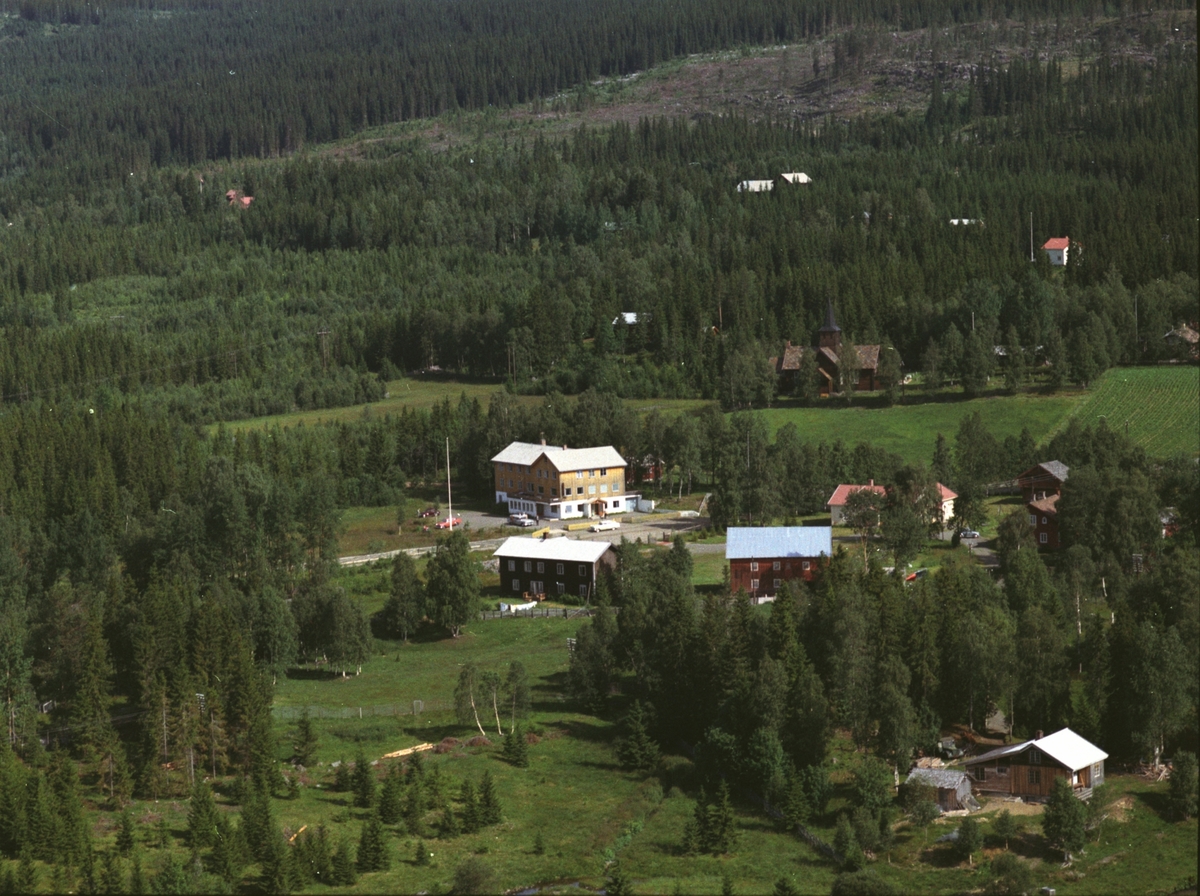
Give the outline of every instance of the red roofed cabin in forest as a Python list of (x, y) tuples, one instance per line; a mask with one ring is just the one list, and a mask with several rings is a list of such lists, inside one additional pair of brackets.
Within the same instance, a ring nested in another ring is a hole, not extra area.
[(231, 189), (226, 192), (226, 197), (231, 207), (249, 208), (255, 197), (242, 195), (241, 191)]
[(872, 478), (867, 485), (857, 484), (839, 484), (835, 491), (828, 500), (826, 506), (831, 515), (831, 526), (843, 525), (846, 505), (851, 494), (861, 491), (870, 491), (885, 498), (888, 492), (885, 486), (875, 484)]
[(782, 354), (770, 360), (780, 378), (779, 389), (788, 393), (793, 389), (796, 374), (806, 353), (815, 351), (819, 382), (819, 395), (826, 396), (839, 392), (840, 386), (839, 367), (847, 360), (853, 360), (851, 370), (857, 372), (857, 378), (850, 387), (855, 391), (873, 391), (879, 388), (877, 378), (880, 356), (884, 348), (881, 344), (846, 346), (844, 351), (855, 350), (854, 359), (844, 358), (841, 328), (836, 323), (831, 302), (827, 302), (826, 322), (819, 330), (819, 345), (815, 347), (795, 346), (789, 341), (785, 342)]
[(1042, 248), (1046, 253), (1051, 266), (1064, 266), (1067, 264), (1070, 241), (1069, 237), (1057, 237), (1048, 239)]

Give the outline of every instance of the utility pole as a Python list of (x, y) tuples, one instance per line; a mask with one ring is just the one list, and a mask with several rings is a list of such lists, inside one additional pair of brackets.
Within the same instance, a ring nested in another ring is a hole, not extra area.
[(1034, 253), (1033, 230), (1033, 216), (1031, 211), (1030, 216), (1030, 264), (1034, 263)]
[(326, 337), (332, 332), (324, 327), (317, 332), (320, 339), (323, 371), (327, 371), (328, 363), (328, 350)]
[(449, 443), (449, 438), (446, 436), (446, 453), (447, 475), (448, 507), (448, 527), (449, 531), (453, 531), (453, 521), (452, 500), (451, 485), (450, 466)]

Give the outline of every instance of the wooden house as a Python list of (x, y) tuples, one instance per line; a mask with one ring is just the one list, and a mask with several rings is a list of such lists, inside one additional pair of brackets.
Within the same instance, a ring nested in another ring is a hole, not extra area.
[(832, 531), (830, 527), (732, 527), (727, 530), (726, 558), (730, 565), (730, 582), (733, 593), (744, 591), (754, 598), (770, 598), (780, 592), (789, 580), (802, 579), (811, 581), (823, 558), (826, 562), (832, 554)]
[(636, 510), (638, 494), (626, 492), (626, 461), (612, 446), (577, 449), (570, 449), (565, 446), (546, 445), (544, 441), (540, 444), (513, 442), (491, 459), (494, 470), (494, 498), (497, 503), (507, 505), (509, 513), (522, 513), (549, 519), (593, 518)]
[(943, 812), (977, 809), (979, 805), (972, 796), (972, 784), (969, 776), (965, 771), (941, 768), (914, 768), (907, 777), (906, 783), (928, 786), (937, 790), (936, 802)]
[(1057, 504), (1061, 495), (1052, 494), (1038, 500), (1027, 502), (1026, 508), (1039, 548), (1054, 550), (1060, 546), (1059, 531), (1057, 520)]
[(1068, 478), (1069, 468), (1060, 462), (1056, 460), (1038, 464), (1021, 473), (1016, 480), (1017, 486), (1021, 489), (1024, 500), (1028, 502), (1042, 499), (1050, 495), (1061, 495), (1063, 485)]
[(938, 481), (937, 486), (939, 494), (938, 503), (938, 516), (935, 521), (944, 526), (954, 517), (954, 503), (959, 495)]
[(1067, 728), (1050, 735), (993, 750), (965, 761), (974, 792), (1009, 795), (1040, 801), (1049, 797), (1056, 776), (1069, 781), (1076, 796), (1082, 799), (1090, 799), (1093, 789), (1104, 782), (1104, 762), (1108, 754)]
[(581, 541), (563, 537), (548, 539), (514, 536), (507, 539), (492, 555), (498, 559), (502, 592), (515, 598), (527, 595), (535, 599), (547, 596), (561, 599), (570, 598), (586, 601), (594, 595), (597, 577), (601, 570), (614, 568), (616, 560), (611, 543), (604, 541)]

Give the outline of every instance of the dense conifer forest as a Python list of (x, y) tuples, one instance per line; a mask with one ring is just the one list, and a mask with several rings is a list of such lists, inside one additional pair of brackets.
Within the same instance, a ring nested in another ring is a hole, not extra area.
[[(641, 702), (631, 725), (669, 749), (687, 742), (709, 794), (727, 780), (779, 801), (817, 799), (832, 729), (899, 765), (947, 724), (977, 725), (989, 704), (1007, 708), (1027, 731), (1069, 724), (1126, 761), (1197, 746), (1197, 478), (1195, 458), (1151, 458), (1107, 425), (1070, 424), (1039, 450), (1029, 434), (997, 440), (974, 416), (953, 433), (930, 434), (928, 469), (873, 447), (781, 429), (773, 438), (753, 412), (778, 396), (767, 362), (787, 340), (809, 346), (831, 305), (849, 343), (890, 345), (932, 395), (1086, 387), (1109, 367), (1183, 359), (1162, 334), (1198, 317), (1200, 258), (1195, 13), (1084, 3), (861, 2), (535, 3), (118, 2), (0, 2), (0, 11), (0, 447), (0, 680), (9, 734), (0, 748), (0, 852), (95, 871), (85, 810), (119, 810), (131, 797), (212, 799), (180, 771), (202, 764), (241, 806), (242, 864), (258, 860), (268, 892), (305, 884), (279, 844), (268, 795), (284, 792), (270, 712), (273, 682), (295, 664), (320, 657), (345, 671), (371, 653), (371, 623), (343, 586), (335, 562), (339, 512), (348, 507), (403, 505), (410, 487), (436, 478), (450, 439), (456, 487), (490, 501), (490, 456), (513, 439), (616, 445), (628, 458), (661, 457), (680, 491), (704, 484), (715, 526), (788, 520), (820, 510), (833, 485), (871, 478), (918, 495), (931, 477), (958, 488), (969, 525), (987, 487), (1053, 455), (1073, 470), (1062, 501), (1063, 561), (1046, 567), (1017, 519), (999, 534), (1003, 587), (974, 565), (949, 569), (911, 588), (844, 551), (817, 581), (758, 615), (743, 601), (695, 597), (684, 547), (652, 557), (626, 546), (597, 618), (581, 627), (569, 685), (579, 706), (607, 715), (615, 681)], [(630, 74), (684, 55), (817, 40), (831, 42), (841, 66), (882, 34), (1006, 20), (1086, 22), (1087, 41), (1042, 45), (1001, 60), (983, 48), (964, 78), (951, 79), (928, 49), (928, 105), (852, 116), (700, 115), (601, 126), (517, 127), (503, 117), (515, 105), (584, 95), (593, 80)], [(486, 406), (468, 399), (330, 426), (227, 431), (220, 422), (377, 400), (403, 372), (431, 369), (509, 385)], [(622, 398), (700, 398), (719, 402), (698, 415), (633, 414)], [(478, 137), (435, 151), (415, 120), (478, 122)], [(912, 520), (891, 506), (885, 548), (898, 568), (910, 559)], [(1037, 242), (1068, 234), (1078, 249), (1060, 270), (1028, 245), (1031, 214)], [(192, 841), (214, 878), (238, 885), (212, 834)], [(813, 183), (740, 194), (738, 181), (805, 170)], [(1120, 43), (1121, 22), (1138, 22), (1139, 44)], [(783, 399), (809, 402), (810, 383)], [(1175, 534), (1160, 538), (1167, 507)]]

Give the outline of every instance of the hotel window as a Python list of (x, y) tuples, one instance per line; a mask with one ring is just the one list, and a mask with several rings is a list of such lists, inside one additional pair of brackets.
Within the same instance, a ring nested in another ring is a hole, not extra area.
[(516, 561), (509, 559), (508, 562), (508, 571), (516, 571)]
[(601, 484), (600, 489), (601, 493), (607, 493), (608, 491), (608, 485), (606, 484)]
[(600, 476), (606, 476), (607, 474), (607, 469), (602, 469), (598, 472)]
[(556, 497), (557, 495), (557, 488), (552, 487), (551, 490), (551, 495)]
[(596, 486), (592, 485), (588, 487), (588, 494), (591, 495), (596, 493)]
[(759, 579), (753, 578), (750, 582), (750, 587), (752, 591), (757, 591), (759, 587)]
[(759, 568), (759, 565), (757, 561), (751, 561), (750, 568), (752, 572), (757, 572)]
[(621, 485), (620, 481), (613, 482), (612, 490), (615, 494), (621, 491)]
[(781, 569), (781, 565), (780, 561), (773, 561), (773, 571), (778, 571)]
[(544, 562), (537, 562), (537, 571), (539, 574), (544, 573)]
[(537, 490), (539, 494), (544, 494), (544, 488), (542, 485), (538, 485)]
[(556, 571), (557, 575), (564, 575), (564, 564), (558, 563), (556, 566)]

